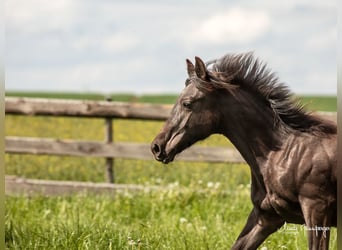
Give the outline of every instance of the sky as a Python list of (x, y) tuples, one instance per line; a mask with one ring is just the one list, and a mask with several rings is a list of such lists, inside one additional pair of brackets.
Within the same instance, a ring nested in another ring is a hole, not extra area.
[(132, 0), (119, 1), (101, 0), (64, 0), (54, 1), (32, 0), (5, 0), (5, 36), (6, 90), (15, 91), (38, 91), (118, 93), (150, 94), (167, 93), (179, 93), (183, 88), (187, 76), (185, 60), (189, 58), (192, 62), (197, 55), (205, 61), (221, 57), (228, 53), (240, 53), (253, 51), (256, 57), (265, 62), (294, 93), (305, 94), (336, 95), (337, 77), (337, 0), (291, 0), (283, 1), (261, 0), (249, 1), (205, 0), (167, 0), (163, 1), (149, 0), (144, 1)]

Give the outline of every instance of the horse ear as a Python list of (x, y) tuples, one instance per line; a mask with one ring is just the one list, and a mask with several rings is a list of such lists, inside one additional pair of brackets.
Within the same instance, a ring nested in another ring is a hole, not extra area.
[(204, 63), (199, 57), (195, 57), (195, 62), (196, 60), (195, 66), (195, 70), (198, 78), (203, 79), (201, 80), (206, 80), (208, 79), (207, 74), (207, 72), (206, 67)]
[(195, 67), (192, 62), (188, 59), (186, 59), (187, 66), (187, 70), (189, 78), (195, 77), (196, 76)]

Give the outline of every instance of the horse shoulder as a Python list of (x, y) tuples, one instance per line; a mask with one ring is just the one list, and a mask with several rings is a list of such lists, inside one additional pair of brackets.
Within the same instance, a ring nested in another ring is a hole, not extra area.
[(267, 210), (274, 210), (285, 218), (289, 218), (295, 222), (301, 222), (301, 211), (299, 201), (299, 196), (311, 196), (316, 199), (327, 201), (332, 199), (334, 195), (334, 191), (332, 187), (336, 165), (336, 149), (334, 139), (329, 137), (321, 138), (305, 134), (303, 135), (290, 136), (284, 145), (280, 150), (271, 152), (263, 166), (263, 173), (266, 192), (264, 199), (260, 204), (261, 208)]
[(314, 185), (321, 186), (333, 182), (336, 174), (337, 159), (336, 154), (336, 138), (332, 137), (322, 137), (304, 134), (305, 135), (290, 136), (282, 148), (278, 151), (270, 153), (265, 168), (265, 173), (267, 181), (284, 193), (291, 192), (295, 193), (299, 191), (303, 185), (311, 183)]

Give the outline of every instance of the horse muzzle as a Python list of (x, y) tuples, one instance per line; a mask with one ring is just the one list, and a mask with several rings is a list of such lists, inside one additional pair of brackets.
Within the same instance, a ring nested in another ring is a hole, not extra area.
[(165, 164), (169, 163), (169, 162), (173, 161), (174, 157), (172, 157), (169, 155), (167, 155), (165, 151), (161, 145), (155, 142), (154, 141), (151, 145), (151, 150), (156, 160), (161, 162)]

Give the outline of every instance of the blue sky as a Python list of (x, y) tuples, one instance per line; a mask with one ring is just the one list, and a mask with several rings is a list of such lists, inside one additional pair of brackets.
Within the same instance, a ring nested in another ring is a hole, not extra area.
[(300, 94), (336, 94), (337, 28), (337, 2), (330, 0), (301, 0), (275, 1), (267, 0), (245, 1), (201, 0), (175, 1), (138, 1), (134, 0), (118, 1), (63, 0), (57, 1), (29, 0), (25, 1), (13, 0), (5, 0), (6, 90), (98, 92), (102, 93), (127, 92), (138, 94), (149, 93), (178, 93), (182, 90), (186, 76), (185, 59), (200, 56), (204, 61), (220, 57), (227, 53), (235, 53), (251, 51), (277, 73), (281, 81), (285, 82), (293, 92)]

